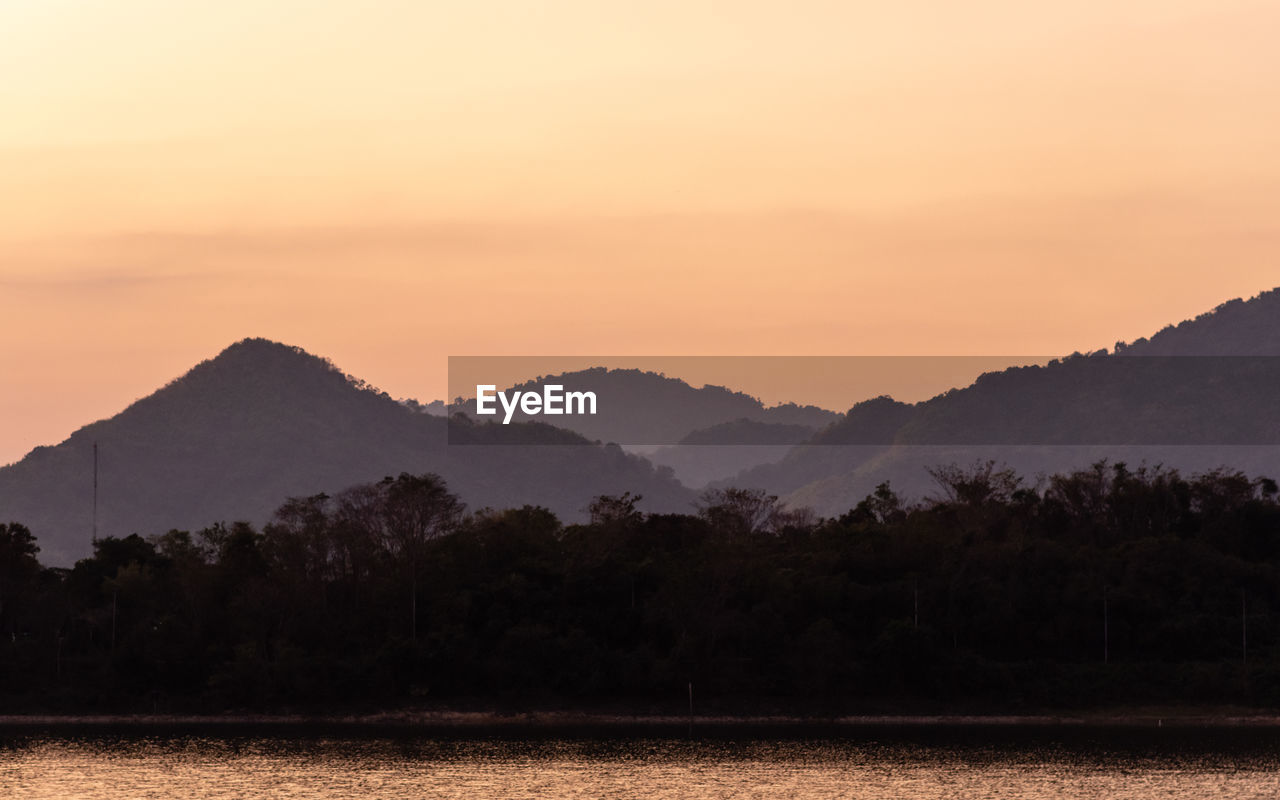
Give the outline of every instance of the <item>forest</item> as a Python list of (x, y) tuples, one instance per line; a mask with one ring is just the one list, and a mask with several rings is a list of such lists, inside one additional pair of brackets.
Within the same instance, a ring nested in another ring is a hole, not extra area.
[(573, 708), (683, 709), (693, 685), (701, 710), (830, 713), (929, 711), (980, 712), (1180, 705), (1280, 706), (1280, 506), (1276, 482), (1224, 469), (1188, 477), (1161, 467), (1101, 462), (1088, 469), (1030, 480), (991, 462), (931, 469), (937, 491), (908, 504), (886, 483), (841, 516), (821, 519), (756, 489), (707, 490), (688, 514), (645, 514), (632, 494), (596, 497), (587, 524), (565, 524), (543, 507), (467, 510), (439, 476), (403, 474), (335, 494), (289, 498), (262, 529), (243, 523), (96, 540), (91, 555), (68, 569), (41, 566), (38, 533), (15, 521), (0, 526), (0, 698), (9, 712), (199, 712), (432, 707), (492, 709)]

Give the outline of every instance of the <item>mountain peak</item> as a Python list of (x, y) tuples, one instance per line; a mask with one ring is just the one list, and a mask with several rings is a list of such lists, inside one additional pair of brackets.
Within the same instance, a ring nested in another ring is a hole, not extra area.
[(291, 372), (299, 370), (343, 373), (328, 359), (314, 355), (299, 347), (260, 337), (250, 337), (238, 341), (228, 346), (214, 357), (198, 364), (189, 371), (189, 375), (208, 365), (214, 365), (221, 369), (232, 369), (268, 372)]
[(306, 352), (302, 348), (262, 337), (247, 337), (233, 343), (222, 350), (215, 358), (258, 357), (266, 354), (279, 353), (289, 353), (305, 357), (323, 360)]
[(364, 382), (345, 373), (329, 360), (312, 354), (301, 348), (263, 338), (246, 338), (232, 344), (210, 359), (201, 362), (152, 397), (158, 397), (173, 393), (202, 393), (251, 395), (258, 399), (309, 396), (313, 398), (353, 389), (383, 394)]
[[(241, 519), (262, 523), (288, 497), (330, 492), (402, 472), (443, 474), (453, 489), (474, 506), (509, 507), (537, 503), (572, 518), (597, 495), (636, 491), (663, 509), (689, 503), (693, 493), (647, 462), (615, 448), (576, 446), (447, 447), (446, 420), (417, 412), (340, 370), (331, 362), (296, 347), (261, 338), (240, 340), (114, 417), (87, 425), (57, 446), (38, 448), (17, 464), (0, 468), (0, 511), (35, 530), (52, 563), (69, 564), (88, 550), (92, 535), (157, 534), (173, 528), (196, 530), (215, 521)], [(578, 437), (551, 429), (527, 429), (528, 440), (555, 445)], [(99, 490), (96, 521), (92, 502), (95, 473)]]

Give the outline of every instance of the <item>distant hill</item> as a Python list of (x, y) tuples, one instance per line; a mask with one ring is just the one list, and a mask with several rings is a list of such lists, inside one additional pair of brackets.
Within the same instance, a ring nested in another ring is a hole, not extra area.
[[(158, 534), (171, 528), (196, 529), (221, 520), (264, 521), (286, 497), (328, 492), (402, 472), (438, 471), (471, 507), (542, 504), (568, 519), (580, 518), (587, 503), (597, 494), (628, 491), (644, 495), (646, 508), (686, 509), (693, 495), (667, 472), (617, 448), (588, 444), (579, 436), (540, 425), (521, 426), (523, 445), (450, 446), (447, 420), (394, 400), (344, 373), (328, 362), (292, 346), (248, 338), (111, 418), (83, 427), (57, 446), (37, 448), (17, 463), (0, 469), (0, 518), (23, 521), (39, 536), (45, 563), (64, 564), (89, 552), (92, 527), (93, 445), (99, 444), (99, 535)], [(477, 425), (455, 433), (455, 441), (483, 441), (492, 434), (489, 426)]]
[[(779, 459), (787, 453), (789, 445), (805, 441), (817, 431), (840, 418), (840, 414), (814, 406), (789, 403), (766, 407), (758, 398), (713, 384), (696, 388), (685, 381), (649, 371), (600, 367), (541, 377), (506, 389), (510, 392), (540, 392), (543, 385), (562, 385), (566, 391), (594, 391), (599, 400), (596, 416), (555, 416), (553, 424), (578, 433), (592, 441), (621, 443), (631, 451), (640, 452), (657, 465), (670, 468), (681, 482), (694, 488), (736, 474), (742, 470)], [(475, 415), (473, 401), (453, 409)], [(513, 419), (550, 421), (544, 416), (532, 417), (517, 413)], [(493, 434), (499, 438), (519, 433), (498, 431)]]
[[(332, 491), (402, 472), (438, 471), (471, 507), (542, 504), (568, 520), (579, 519), (592, 496), (628, 491), (643, 495), (646, 511), (688, 510), (695, 493), (676, 479), (676, 470), (694, 487), (708, 481), (762, 488), (828, 515), (846, 511), (886, 479), (908, 498), (932, 491), (927, 467), (991, 459), (1030, 475), (1071, 470), (1104, 458), (1201, 470), (1223, 465), (1256, 474), (1280, 475), (1280, 289), (1236, 301), (1144, 339), (1107, 351), (981, 375), (973, 384), (912, 405), (881, 397), (856, 404), (844, 415), (794, 404), (767, 408), (757, 399), (722, 387), (695, 388), (677, 379), (635, 370), (594, 369), (539, 379), (516, 388), (527, 391), (549, 382), (611, 398), (611, 415), (554, 418), (560, 428), (526, 420), (510, 426), (440, 417), (438, 406), (395, 400), (300, 349), (256, 338), (240, 342), (112, 418), (86, 426), (57, 446), (37, 448), (16, 464), (0, 469), (0, 520), (20, 520), (38, 534), (45, 563), (66, 564), (90, 550), (94, 442), (100, 446), (99, 533), (105, 536), (199, 528), (220, 520), (263, 521), (286, 497)], [(650, 453), (654, 462), (607, 443), (685, 443)]]
[(799, 444), (809, 440), (817, 431), (815, 427), (804, 425), (773, 423), (743, 418), (721, 423), (686, 434), (678, 444), (687, 445), (776, 445)]
[[(762, 487), (780, 495), (786, 495), (812, 483), (856, 469), (887, 449), (894, 441), (899, 432), (918, 412), (918, 407), (882, 396), (857, 403), (843, 417), (815, 433), (807, 442), (771, 459), (732, 475), (720, 476), (719, 484)], [(858, 481), (855, 485), (861, 487), (864, 482)]]
[(437, 416), (446, 416), (449, 410), (443, 400), (435, 400), (424, 404), (412, 398), (407, 398), (399, 401), (405, 406), (419, 413), (429, 414)]
[(1269, 291), (1247, 301), (1236, 299), (1181, 325), (1168, 327), (1148, 340), (1118, 345), (1114, 353), (1079, 354), (1041, 366), (1017, 367), (980, 376), (973, 384), (912, 405), (882, 398), (857, 404), (842, 418), (775, 463), (752, 467), (722, 483), (765, 488), (783, 496), (794, 505), (807, 505), (829, 515), (846, 510), (886, 479), (907, 495), (921, 496), (933, 489), (927, 466), (995, 459), (1030, 475), (1076, 468), (1100, 459), (1158, 463), (1194, 471), (1226, 466), (1257, 473), (1280, 474), (1280, 416), (1275, 410), (1280, 388), (1280, 291)]
[(658, 448), (646, 453), (646, 457), (655, 464), (670, 467), (681, 481), (690, 487), (699, 487), (734, 476), (745, 469), (778, 461), (788, 454), (792, 446), (808, 441), (819, 429), (810, 425), (739, 419), (690, 432), (675, 445)]
[[(680, 379), (637, 369), (612, 369), (599, 367), (541, 377), (509, 388), (505, 391), (540, 392), (543, 385), (561, 385), (567, 391), (593, 391), (599, 400), (597, 415), (568, 415), (555, 418), (555, 425), (578, 433), (591, 440), (624, 444), (669, 445), (679, 443), (691, 434), (721, 425), (743, 421), (816, 430), (838, 419), (840, 415), (822, 408), (789, 404), (767, 407), (758, 398), (720, 386), (708, 385), (697, 388)], [(475, 417), (475, 403), (470, 399), (458, 409)], [(517, 412), (512, 419), (548, 421), (544, 416), (530, 417)]]

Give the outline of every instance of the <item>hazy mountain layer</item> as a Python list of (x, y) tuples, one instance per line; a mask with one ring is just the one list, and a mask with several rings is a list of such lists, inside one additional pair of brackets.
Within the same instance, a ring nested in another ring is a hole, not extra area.
[[(644, 495), (647, 510), (687, 510), (693, 494), (665, 468), (595, 441), (698, 441), (654, 456), (703, 481), (749, 467), (726, 483), (764, 488), (829, 515), (845, 511), (886, 479), (905, 495), (925, 495), (932, 487), (927, 467), (989, 459), (1007, 463), (1025, 474), (1065, 471), (1105, 458), (1204, 470), (1223, 465), (1258, 474), (1280, 474), (1280, 357), (1280, 319), (1280, 289), (1214, 311), (1108, 353), (1078, 355), (1038, 367), (1020, 367), (982, 376), (971, 385), (913, 405), (882, 397), (857, 404), (832, 424), (830, 411), (790, 405), (766, 409), (757, 399), (719, 387), (693, 388), (682, 381), (633, 370), (589, 370), (541, 380), (608, 394), (623, 406), (607, 418), (560, 417), (556, 423), (577, 426), (577, 433), (534, 423), (507, 426), (451, 422), (414, 404), (398, 402), (299, 349), (263, 340), (244, 340), (111, 419), (87, 425), (58, 446), (37, 448), (17, 464), (0, 469), (0, 519), (21, 520), (38, 533), (46, 563), (65, 563), (88, 552), (93, 531), (93, 447), (99, 445), (98, 535), (197, 528), (222, 520), (262, 521), (288, 496), (330, 492), (399, 472), (438, 471), (471, 506), (544, 505), (567, 519), (580, 518), (593, 495), (629, 491)], [(820, 427), (808, 443), (784, 451), (785, 443)], [(705, 444), (746, 435), (753, 445)]]
[[(753, 427), (748, 433), (753, 440), (764, 436), (768, 441), (739, 442), (756, 444), (775, 443), (779, 425), (816, 430), (838, 419), (841, 415), (822, 408), (789, 404), (767, 407), (755, 397), (723, 387), (710, 385), (696, 388), (680, 379), (636, 369), (608, 369), (601, 367), (542, 377), (508, 388), (505, 392), (541, 392), (545, 385), (560, 385), (567, 392), (593, 392), (598, 397), (597, 413), (593, 415), (527, 416), (516, 410), (512, 421), (540, 420), (576, 432), (593, 441), (641, 445), (672, 445), (684, 442), (689, 435), (708, 435), (707, 430), (718, 426), (733, 426), (745, 423), (769, 427)], [(459, 408), (470, 416), (476, 417), (474, 401), (469, 401)], [(807, 435), (792, 430), (788, 435), (791, 442), (802, 441)], [(495, 404), (498, 419), (502, 418), (501, 406)]]
[[(445, 418), (421, 413), (343, 374), (330, 363), (292, 347), (258, 339), (242, 341), (114, 417), (82, 428), (58, 446), (37, 448), (16, 464), (0, 469), (0, 518), (21, 520), (39, 535), (45, 563), (64, 564), (89, 552), (93, 529), (93, 445), (99, 444), (98, 535), (155, 534), (172, 528), (197, 529), (221, 520), (263, 521), (288, 496), (326, 492), (404, 472), (438, 471), (471, 506), (502, 507), (541, 503), (567, 519), (580, 518), (589, 500), (597, 494), (630, 491), (644, 495), (646, 507), (686, 509), (693, 495), (669, 474), (617, 448), (586, 444), (575, 434), (538, 425), (522, 427), (524, 444), (450, 446)], [(455, 441), (486, 440), (488, 427), (476, 426), (455, 433)]]
[(1103, 459), (1166, 464), (1192, 472), (1226, 466), (1256, 473), (1280, 474), (1280, 416), (1275, 412), (1280, 382), (1280, 289), (1247, 300), (1230, 301), (1209, 313), (1129, 345), (1119, 344), (1115, 353), (1080, 354), (1042, 366), (1018, 367), (982, 376), (971, 385), (910, 406), (884, 397), (853, 406), (845, 417), (775, 463), (750, 469), (724, 482), (763, 487), (786, 496), (789, 502), (830, 514), (846, 510), (886, 479), (907, 495), (921, 496), (933, 488), (927, 468), (941, 464), (991, 460), (1006, 463), (1027, 475), (1070, 470)]

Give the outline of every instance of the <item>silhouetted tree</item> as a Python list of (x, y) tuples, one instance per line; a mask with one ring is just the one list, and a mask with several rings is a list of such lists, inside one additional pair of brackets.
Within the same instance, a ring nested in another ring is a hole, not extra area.
[[(1030, 486), (1008, 470), (984, 463), (938, 468), (939, 497), (907, 505), (885, 484), (836, 519), (820, 520), (783, 508), (776, 497), (754, 490), (724, 489), (706, 494), (698, 514), (642, 514), (631, 494), (598, 497), (588, 524), (566, 526), (547, 508), (529, 506), (464, 515), (462, 506), (438, 477), (404, 475), (339, 493), (287, 499), (264, 529), (241, 522), (145, 537), (104, 538), (71, 570), (42, 569), (32, 533), (17, 523), (0, 526), (0, 693), (6, 708), (220, 709), (479, 701), (514, 708), (532, 702), (663, 704), (695, 685), (709, 703), (815, 703), (824, 709), (881, 709), (899, 704), (998, 709), (1174, 702), (1280, 705), (1280, 500), (1273, 481), (1223, 469), (1192, 476), (1156, 466), (1104, 462)], [(1239, 635), (1249, 630), (1247, 660)]]
[(588, 507), (591, 525), (599, 527), (614, 527), (625, 528), (633, 526), (643, 520), (643, 513), (637, 509), (637, 505), (643, 498), (639, 495), (632, 495), (629, 491), (619, 496), (605, 495), (597, 496)]
[(410, 639), (417, 640), (417, 609), (419, 581), (428, 546), (432, 540), (456, 530), (461, 521), (465, 505), (454, 495), (449, 493), (443, 480), (436, 474), (412, 475), (403, 472), (398, 478), (385, 478), (377, 486), (381, 495), (381, 529), (390, 552), (406, 572), (410, 586)]
[(776, 495), (771, 495), (760, 489), (725, 488), (707, 490), (701, 495), (698, 505), (699, 515), (709, 522), (713, 528), (732, 536), (743, 536), (762, 532), (771, 533), (777, 531), (782, 510)]

